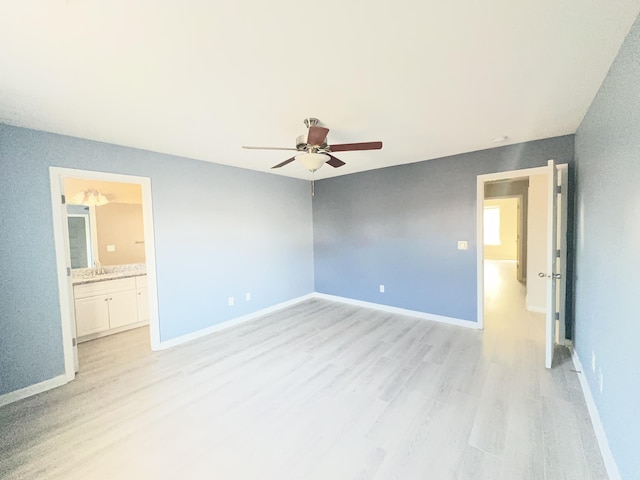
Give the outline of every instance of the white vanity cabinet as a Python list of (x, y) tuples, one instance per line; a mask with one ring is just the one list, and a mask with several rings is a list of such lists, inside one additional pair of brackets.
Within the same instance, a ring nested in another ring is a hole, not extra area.
[(77, 335), (79, 337), (95, 333), (104, 331), (109, 329), (109, 313), (108, 296), (104, 295), (81, 298), (75, 298), (75, 311)]
[(148, 316), (143, 319), (139, 318), (139, 314), (142, 294), (138, 296), (137, 277), (131, 277), (122, 279), (98, 281), (91, 283), (76, 285), (74, 289), (75, 311), (77, 334), (80, 341), (86, 340), (136, 327), (148, 322)]

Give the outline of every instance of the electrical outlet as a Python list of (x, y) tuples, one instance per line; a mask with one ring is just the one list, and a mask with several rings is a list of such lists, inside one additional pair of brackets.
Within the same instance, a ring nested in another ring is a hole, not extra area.
[(245, 295), (245, 299), (246, 301), (250, 301), (251, 299), (251, 293), (249, 292), (248, 291)]
[(591, 361), (592, 371), (593, 372), (595, 373), (596, 369), (596, 356), (594, 351), (592, 351), (592, 357)]
[(603, 376), (602, 369), (599, 369), (599, 384), (600, 394), (604, 393), (603, 392)]
[(385, 291), (385, 286), (381, 284), (379, 287), (379, 291), (380, 293), (384, 293)]
[(114, 245), (107, 245), (107, 252), (115, 252), (116, 250), (116, 246)]
[(228, 297), (228, 305), (230, 306), (234, 306), (235, 302), (234, 297), (232, 296), (230, 297)]

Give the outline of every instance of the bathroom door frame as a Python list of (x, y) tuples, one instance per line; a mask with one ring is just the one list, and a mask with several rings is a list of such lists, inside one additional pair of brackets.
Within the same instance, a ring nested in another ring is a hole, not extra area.
[(151, 186), (150, 178), (121, 174), (57, 167), (49, 166), (54, 237), (57, 268), (60, 312), (62, 332), (62, 344), (64, 355), (65, 374), (67, 382), (75, 379), (77, 363), (77, 342), (75, 336), (75, 316), (69, 251), (68, 230), (66, 219), (66, 205), (63, 201), (64, 183), (65, 178), (74, 178), (136, 184), (141, 186), (142, 193), (143, 220), (145, 243), (145, 259), (148, 283), (150, 318), (150, 337), (151, 349), (155, 351), (160, 349), (160, 339), (156, 269), (156, 263)]

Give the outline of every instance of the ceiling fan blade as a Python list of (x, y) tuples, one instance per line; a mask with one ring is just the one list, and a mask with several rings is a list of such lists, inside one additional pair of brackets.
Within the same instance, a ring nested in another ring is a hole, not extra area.
[(297, 149), (296, 148), (276, 147), (267, 147), (247, 146), (242, 146), (241, 148), (245, 149), (256, 150), (288, 150), (297, 151)]
[(291, 158), (284, 161), (279, 164), (275, 165), (276, 166), (270, 167), (273, 169), (282, 167), (294, 161), (295, 160), (295, 156)]
[(323, 145), (325, 141), (329, 131), (329, 129), (322, 127), (315, 126), (311, 126), (308, 130), (307, 143), (310, 145)]
[(377, 150), (382, 148), (382, 142), (378, 141), (379, 142), (368, 142), (354, 143), (344, 144), (330, 145), (328, 149), (332, 152), (346, 151), (365, 150)]
[(341, 167), (342, 166), (346, 163), (337, 158), (331, 155), (327, 154), (330, 158), (329, 160), (325, 162), (327, 164), (335, 168)]

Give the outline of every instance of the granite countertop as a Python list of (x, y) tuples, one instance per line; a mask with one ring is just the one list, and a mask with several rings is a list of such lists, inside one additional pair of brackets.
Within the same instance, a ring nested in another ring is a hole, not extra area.
[(107, 266), (99, 269), (100, 273), (96, 273), (96, 269), (76, 269), (72, 270), (72, 285), (79, 285), (93, 283), (102, 281), (126, 278), (137, 276), (146, 275), (146, 264), (130, 264), (128, 265)]
[(92, 277), (77, 278), (72, 280), (73, 285), (79, 285), (93, 283), (102, 281), (119, 279), (126, 278), (143, 275), (146, 276), (146, 273), (127, 273), (124, 272), (120, 273), (114, 273), (98, 274)]

